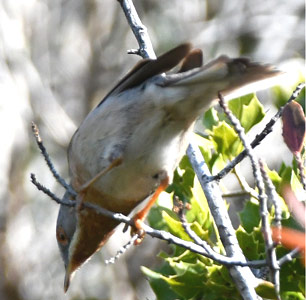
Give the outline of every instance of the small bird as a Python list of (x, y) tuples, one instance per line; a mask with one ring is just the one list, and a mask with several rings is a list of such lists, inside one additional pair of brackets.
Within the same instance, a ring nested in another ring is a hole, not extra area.
[[(127, 215), (141, 202), (150, 196), (155, 200), (160, 192), (172, 181), (173, 173), (185, 152), (188, 145), (188, 141), (197, 117), (207, 110), (217, 98), (218, 92), (227, 98), (253, 92), (264, 87), (261, 83), (281, 74), (271, 66), (251, 62), (245, 58), (230, 59), (226, 56), (222, 56), (204, 65), (202, 51), (198, 49), (191, 50), (191, 44), (185, 43), (154, 59), (143, 59), (125, 76), (87, 116), (73, 136), (68, 149), (68, 157), (71, 185), (78, 194), (74, 198), (66, 191), (64, 199), (93, 203), (111, 211)], [(82, 208), (82, 204), (73, 208), (61, 205), (58, 216), (56, 234), (59, 247), (65, 266), (66, 272), (63, 290), (67, 291), (73, 273), (107, 242), (119, 222), (98, 214), (93, 210)], [(148, 205), (135, 216), (135, 222), (142, 221), (154, 201)], [(180, 64), (178, 71), (170, 74), (164, 74)]]

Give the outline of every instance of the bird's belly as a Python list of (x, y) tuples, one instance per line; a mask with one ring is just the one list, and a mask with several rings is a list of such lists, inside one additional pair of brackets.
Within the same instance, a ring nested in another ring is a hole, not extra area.
[[(160, 141), (156, 141), (156, 144), (150, 142), (142, 144), (142, 148), (135, 152), (133, 143), (131, 142), (130, 147), (124, 155), (121, 165), (115, 167), (99, 180), (96, 186), (100, 188), (105, 195), (111, 195), (112, 201), (120, 203), (125, 202), (138, 203), (154, 192), (164, 177), (168, 175), (170, 183), (172, 181), (173, 173), (184, 152), (185, 148), (182, 145), (181, 137), (179, 135), (163, 143)], [(139, 148), (139, 142), (137, 142), (138, 146)]]
[[(81, 125), (72, 140), (69, 151), (69, 163), (72, 176), (72, 186), (79, 187), (89, 181), (103, 170), (108, 168), (113, 159), (120, 158), (121, 164), (112, 168), (100, 177), (92, 186), (97, 192), (104, 196), (102, 200), (94, 200), (104, 206), (106, 201), (111, 201), (115, 208), (125, 203), (138, 203), (154, 192), (165, 175), (169, 177), (169, 182), (172, 181), (173, 172), (185, 152), (189, 133), (192, 131), (193, 120), (178, 119), (174, 117), (165, 110), (154, 111), (153, 107), (148, 107), (140, 111), (133, 112), (133, 117), (127, 118), (126, 113), (132, 108), (121, 109), (121, 122), (115, 126), (111, 126), (114, 115), (113, 113), (103, 114), (103, 119), (99, 112), (93, 111), (93, 116)], [(140, 121), (136, 118), (141, 116)]]

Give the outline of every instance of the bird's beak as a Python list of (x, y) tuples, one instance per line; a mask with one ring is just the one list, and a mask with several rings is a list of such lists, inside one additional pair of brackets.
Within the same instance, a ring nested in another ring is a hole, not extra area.
[(75, 272), (76, 271), (71, 268), (71, 264), (68, 264), (68, 265), (66, 269), (65, 277), (64, 282), (64, 292), (66, 293), (70, 285), (70, 281), (71, 281), (73, 276)]
[(69, 287), (70, 283), (70, 273), (69, 275), (66, 271), (64, 282), (64, 292), (66, 293)]

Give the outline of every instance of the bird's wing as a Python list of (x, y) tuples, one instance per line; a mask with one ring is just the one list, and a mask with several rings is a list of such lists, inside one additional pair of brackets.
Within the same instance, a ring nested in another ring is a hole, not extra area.
[(182, 65), (179, 71), (177, 72), (180, 73), (185, 72), (191, 70), (195, 68), (201, 67), (203, 64), (203, 54), (201, 49), (192, 49), (184, 59), (182, 63)]
[(110, 96), (121, 93), (121, 92), (134, 87), (144, 82), (148, 79), (152, 77), (163, 73), (170, 70), (180, 63), (180, 61), (185, 58), (190, 62), (187, 58), (191, 48), (191, 44), (187, 43), (180, 45), (173, 49), (160, 56), (156, 59), (144, 59), (137, 63), (133, 69), (119, 81), (117, 85), (109, 92), (99, 104), (99, 107), (103, 101)]
[(284, 73), (270, 65), (253, 62), (246, 58), (238, 58), (232, 59), (224, 55), (198, 68), (190, 69), (186, 71), (173, 74), (167, 74), (165, 78), (159, 85), (165, 87), (173, 86), (180, 87), (185, 87), (190, 89), (194, 92), (195, 90), (201, 93), (205, 92), (207, 87), (214, 92), (214, 96), (217, 96), (217, 92), (220, 91), (225, 95), (232, 94), (237, 91), (238, 92), (235, 96), (246, 94), (275, 85), (277, 81), (277, 77)]

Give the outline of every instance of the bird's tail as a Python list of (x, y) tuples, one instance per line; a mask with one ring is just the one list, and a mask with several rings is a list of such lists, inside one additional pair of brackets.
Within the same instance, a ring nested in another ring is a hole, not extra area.
[[(174, 102), (169, 101), (167, 105), (175, 105), (182, 113), (195, 112), (199, 115), (199, 111), (207, 109), (217, 97), (219, 91), (227, 99), (237, 97), (273, 86), (279, 81), (279, 76), (283, 73), (270, 65), (255, 63), (246, 58), (238, 58), (232, 59), (226, 56), (222, 56), (204, 65), (199, 66), (203, 54), (197, 51), (196, 55), (193, 51), (186, 56), (182, 66), (183, 72), (179, 71), (178, 73), (166, 75), (159, 86), (169, 89), (173, 91), (177, 89), (188, 101), (183, 101), (179, 104), (180, 98), (176, 98)], [(184, 67), (187, 64), (190, 56), (189, 66), (186, 71)]]

